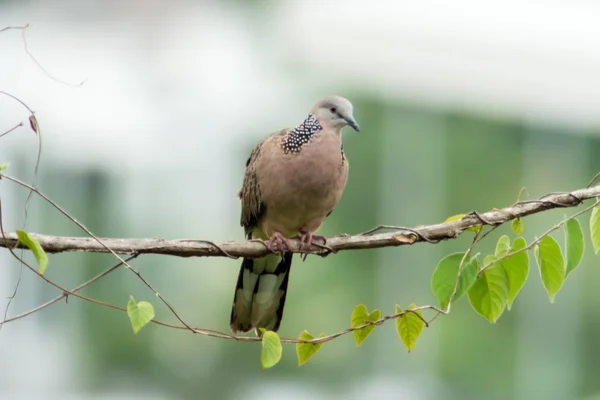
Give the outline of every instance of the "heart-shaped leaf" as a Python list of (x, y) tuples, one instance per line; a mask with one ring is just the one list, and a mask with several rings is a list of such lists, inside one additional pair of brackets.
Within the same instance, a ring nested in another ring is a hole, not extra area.
[[(397, 332), (409, 352), (410, 352), (416, 343), (416, 341), (420, 335), (424, 326), (423, 315), (420, 310), (416, 310), (417, 306), (415, 304), (411, 304), (406, 310), (415, 310), (413, 312), (408, 312), (396, 319), (396, 326)], [(396, 315), (403, 311), (397, 304), (396, 307)]]
[(535, 250), (535, 256), (539, 269), (543, 284), (549, 296), (552, 304), (556, 295), (563, 285), (566, 275), (566, 270), (564, 261), (560, 247), (554, 238), (550, 236), (545, 236), (537, 243)]
[[(498, 263), (484, 270), (468, 292), (468, 296), (471, 304), (476, 311), (487, 319), (494, 324), (502, 314), (507, 302), (509, 288), (508, 277), (503, 266)], [(489, 256), (484, 260), (485, 266), (493, 261), (494, 256)]]
[(564, 226), (566, 246), (566, 258), (567, 256), (566, 275), (578, 267), (582, 259), (584, 250), (584, 245), (583, 232), (580, 223), (574, 218), (567, 220)]
[(143, 327), (154, 318), (155, 314), (154, 309), (151, 303), (144, 301), (136, 302), (133, 296), (130, 297), (127, 307), (127, 312), (130, 319), (131, 324), (134, 334), (137, 334), (141, 329)]
[[(431, 287), (434, 294), (438, 300), (442, 308), (446, 308), (450, 301), (456, 282), (460, 263), (465, 253), (454, 253), (443, 258), (437, 265), (432, 277)], [(458, 283), (456, 293), (452, 301), (455, 302), (461, 298), (470, 288), (475, 281), (479, 268), (479, 261), (475, 258), (465, 259)]]
[(506, 235), (502, 235), (499, 239), (496, 246), (495, 253), (495, 257), (499, 258), (507, 254), (510, 248), (510, 238)]
[(518, 235), (522, 235), (522, 234), (524, 230), (524, 224), (522, 220), (523, 219), (518, 218), (517, 219), (513, 219), (511, 225), (514, 232)]
[[(374, 322), (381, 318), (381, 311), (377, 309), (369, 313), (367, 307), (362, 304), (358, 304), (353, 311), (351, 319), (351, 327), (356, 328), (364, 325), (368, 322)], [(375, 327), (375, 325), (368, 325), (361, 329), (353, 331), (353, 334), (357, 347), (366, 339)]]
[(275, 332), (262, 329), (262, 340), (261, 338), (262, 348), (260, 358), (261, 365), (263, 369), (267, 369), (272, 367), (277, 364), (280, 360), (282, 356), (282, 346), (278, 334)]
[[(320, 343), (316, 344), (308, 343), (296, 343), (296, 349), (299, 365), (302, 365), (308, 361), (311, 357), (315, 355), (318, 350), (320, 349), (321, 345)], [(312, 340), (315, 338), (305, 330), (298, 337), (299, 340)], [(318, 337), (323, 337), (326, 335), (322, 334)]]
[[(508, 257), (501, 261), (501, 263), (505, 270), (508, 277), (509, 287), (507, 305), (509, 311), (517, 295), (524, 285), (529, 275), (529, 256), (526, 250), (525, 250)], [(510, 253), (512, 253), (523, 249), (527, 246), (524, 238), (519, 237), (514, 240)]]

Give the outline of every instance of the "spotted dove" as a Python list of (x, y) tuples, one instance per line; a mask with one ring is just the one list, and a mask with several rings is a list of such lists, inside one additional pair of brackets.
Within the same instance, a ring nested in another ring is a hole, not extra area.
[(304, 246), (325, 238), (314, 234), (339, 201), (347, 181), (348, 163), (342, 146), (341, 129), (348, 125), (358, 132), (359, 127), (354, 118), (352, 105), (347, 99), (337, 96), (329, 96), (319, 101), (300, 125), (271, 134), (254, 147), (247, 161), (242, 188), (238, 195), (242, 203), (241, 222), (248, 239), (268, 240), (268, 247), (273, 253), (257, 259), (244, 258), (240, 270), (234, 297), (230, 321), (231, 330), (235, 333), (255, 330), (260, 335), (259, 328), (275, 331), (279, 329), (283, 312), (292, 258), (288, 237), (297, 237)]

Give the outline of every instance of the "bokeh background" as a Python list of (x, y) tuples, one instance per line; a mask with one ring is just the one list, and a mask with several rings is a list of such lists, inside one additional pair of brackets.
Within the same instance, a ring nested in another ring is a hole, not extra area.
[[(333, 92), (351, 99), (362, 133), (345, 132), (344, 145), (352, 167), (344, 197), (321, 231), (328, 235), (361, 232), (381, 223), (410, 226), (440, 222), (452, 214), (510, 205), (525, 186), (524, 198), (583, 187), (600, 168), (600, 43), (599, 2), (580, 0), (426, 1), (175, 0), (65, 1), (4, 1), (0, 1), (0, 26), (30, 24), (26, 36), (29, 50), (51, 75), (75, 87), (52, 80), (26, 55), (20, 30), (0, 32), (0, 89), (17, 96), (35, 110), (44, 142), (37, 186), (99, 236), (242, 240), (237, 193), (242, 180), (246, 158), (254, 144), (267, 133), (301, 122), (316, 99)], [(493, 325), (475, 313), (465, 298), (423, 333), (412, 353), (407, 354), (391, 323), (376, 329), (358, 350), (349, 335), (329, 343), (307, 364), (298, 368), (294, 346), (285, 345), (283, 359), (274, 369), (262, 371), (259, 362), (260, 345), (208, 338), (150, 325), (134, 337), (126, 314), (73, 299), (3, 327), (0, 332), (0, 399), (362, 399), (600, 399), (600, 270), (588, 237), (583, 265), (569, 277), (554, 304), (550, 304), (535, 267), (514, 308)], [(303, 330), (332, 333), (349, 327), (351, 311), (359, 302), (392, 314), (395, 305), (435, 303), (430, 287), (431, 273), (441, 256), (466, 248), (470, 240), (467, 236), (448, 243), (364, 251), (349, 251), (323, 259), (312, 257), (294, 264), (281, 336), (296, 336)], [(239, 265), (238, 260), (143, 256), (133, 263), (191, 325), (226, 331)], [(83, 294), (125, 306), (130, 294), (155, 304), (158, 319), (176, 321), (132, 273), (121, 269), (84, 290)], [(75, 254), (51, 255), (47, 276), (71, 288), (114, 264), (110, 255)], [(31, 182), (37, 139), (27, 126), (0, 139), (0, 163), (11, 162), (9, 174)], [(29, 207), (28, 230), (46, 234), (83, 235), (73, 224), (35, 196)], [(26, 270), (8, 316), (23, 312), (59, 294)], [(25, 191), (4, 180), (0, 185), (5, 230), (12, 231), (23, 224)], [(20, 267), (6, 251), (0, 251), (0, 306), (3, 311), (20, 274)], [(0, 95), (0, 133), (27, 119), (28, 113), (10, 98)], [(525, 237), (530, 241), (572, 210), (559, 210), (525, 219)], [(503, 228), (478, 250), (487, 253)]]

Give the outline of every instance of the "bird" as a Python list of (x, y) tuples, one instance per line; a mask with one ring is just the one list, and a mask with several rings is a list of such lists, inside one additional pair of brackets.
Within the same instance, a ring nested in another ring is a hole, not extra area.
[(241, 204), (240, 223), (248, 240), (263, 240), (271, 253), (259, 258), (244, 258), (239, 272), (230, 319), (230, 327), (233, 334), (246, 333), (254, 329), (257, 336), (262, 336), (261, 328), (275, 332), (279, 330), (283, 314), (292, 259), (290, 238), (298, 238), (301, 246), (308, 246), (319, 241), (325, 242), (325, 238), (315, 234), (340, 200), (347, 182), (349, 166), (342, 144), (342, 128), (349, 126), (359, 133), (360, 128), (353, 115), (353, 105), (345, 98), (334, 94), (321, 99), (313, 106), (308, 115), (298, 126), (281, 130), (268, 135), (255, 146), (247, 160), (242, 187), (238, 194)]

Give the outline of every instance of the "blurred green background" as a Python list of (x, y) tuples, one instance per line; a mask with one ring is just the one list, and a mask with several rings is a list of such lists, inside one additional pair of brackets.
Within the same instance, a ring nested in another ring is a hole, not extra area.
[[(362, 133), (345, 132), (344, 146), (352, 168), (345, 194), (320, 234), (360, 233), (381, 223), (408, 226), (437, 223), (454, 214), (511, 205), (525, 186), (524, 198), (583, 187), (600, 169), (600, 99), (596, 89), (600, 30), (592, 17), (600, 8), (592, 2), (521, 3), (514, 1), (481, 4), (467, 0), (458, 3), (391, 1), (360, 2), (242, 1), (90, 1), (32, 2), (0, 1), (0, 27), (30, 22), (27, 37), (29, 49), (53, 77), (83, 86), (72, 87), (50, 79), (26, 56), (19, 30), (0, 33), (0, 89), (17, 96), (33, 108), (42, 128), (43, 148), (38, 187), (99, 236), (240, 240), (238, 191), (249, 151), (264, 134), (301, 122), (314, 102), (327, 93), (340, 94), (352, 100)], [(298, 368), (294, 346), (284, 345), (283, 359), (273, 370), (260, 370), (260, 345), (214, 339), (149, 324), (135, 337), (125, 314), (72, 298), (2, 328), (0, 332), (0, 399), (221, 399), (356, 399), (368, 396), (385, 399), (600, 399), (600, 321), (599, 272), (588, 235), (583, 263), (550, 305), (535, 268), (514, 306), (494, 326), (473, 311), (465, 297), (423, 333), (412, 353), (407, 354), (391, 322), (376, 329), (359, 349), (348, 335), (328, 343), (305, 365)], [(347, 251), (324, 258), (295, 259), (280, 336), (293, 337), (305, 329), (314, 334), (333, 333), (348, 328), (353, 307), (360, 303), (392, 314), (395, 306), (435, 304), (429, 281), (435, 265), (445, 254), (466, 249), (470, 236), (449, 242), (365, 251)], [(227, 331), (239, 260), (143, 256), (132, 263), (192, 326)], [(154, 303), (158, 319), (175, 323), (175, 318), (133, 274), (119, 269), (81, 293), (125, 307), (129, 296)], [(71, 288), (116, 263), (109, 255), (71, 253), (51, 256), (47, 277)], [(37, 140), (26, 127), (0, 139), (0, 163), (11, 162), (10, 175), (31, 181)], [(83, 235), (73, 224), (35, 196), (29, 208), (28, 230), (59, 235)], [(24, 312), (60, 293), (25, 270), (8, 316)], [(5, 181), (0, 183), (5, 231), (21, 227), (26, 192)], [(0, 305), (3, 310), (21, 271), (7, 252), (0, 252)], [(529, 242), (573, 210), (557, 210), (526, 218), (524, 235)], [(13, 101), (0, 96), (0, 133), (29, 116)], [(502, 227), (478, 248), (484, 255), (510, 227)]]

